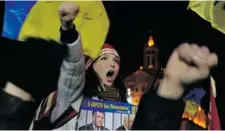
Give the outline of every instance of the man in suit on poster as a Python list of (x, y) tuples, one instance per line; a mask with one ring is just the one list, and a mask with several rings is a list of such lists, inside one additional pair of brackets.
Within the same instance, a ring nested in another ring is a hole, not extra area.
[(124, 130), (129, 131), (131, 128), (133, 124), (134, 118), (134, 116), (132, 115), (124, 115), (123, 120), (124, 118), (124, 124), (116, 129), (117, 131), (122, 130)]
[(79, 130), (99, 130), (97, 131), (104, 130), (110, 130), (108, 129), (103, 126), (104, 116), (104, 112), (94, 111), (92, 113), (92, 123), (85, 125), (79, 128)]

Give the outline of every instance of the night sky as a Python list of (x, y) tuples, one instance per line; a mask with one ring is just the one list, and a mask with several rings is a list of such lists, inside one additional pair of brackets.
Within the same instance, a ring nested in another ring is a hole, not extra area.
[[(188, 2), (120, 2), (116, 1), (108, 2), (108, 1), (103, 3), (108, 13), (111, 25), (108, 36), (106, 42), (113, 45), (118, 51), (121, 57), (121, 73), (122, 77), (126, 77), (138, 69), (142, 65), (143, 53), (143, 49), (144, 45), (148, 40), (149, 34), (149, 30), (152, 30), (155, 41), (160, 50), (159, 54), (160, 60), (161, 65), (165, 65), (168, 58), (173, 49), (178, 45), (183, 42), (195, 42), (201, 45), (207, 45), (210, 49), (218, 54), (219, 58), (219, 66), (212, 72), (215, 78), (217, 83), (217, 104), (221, 121), (224, 129), (225, 129), (225, 111), (224, 113), (225, 108), (223, 100), (225, 100), (225, 90), (224, 86), (225, 86), (223, 74), (225, 73), (225, 57), (223, 48), (225, 44), (225, 35), (212, 28), (209, 23), (205, 21), (200, 17), (191, 11), (187, 11), (187, 6)], [(0, 9), (4, 9), (2, 8), (3, 2), (0, 2)], [(2, 19), (1, 17), (0, 23)]]

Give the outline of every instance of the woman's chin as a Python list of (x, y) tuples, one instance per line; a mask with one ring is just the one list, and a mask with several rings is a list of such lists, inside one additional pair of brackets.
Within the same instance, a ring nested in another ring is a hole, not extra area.
[(108, 86), (112, 86), (113, 84), (113, 82), (106, 81), (105, 83), (104, 81), (104, 85)]

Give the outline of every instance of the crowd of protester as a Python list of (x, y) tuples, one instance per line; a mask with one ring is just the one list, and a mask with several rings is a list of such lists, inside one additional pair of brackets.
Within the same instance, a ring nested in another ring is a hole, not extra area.
[[(84, 55), (82, 47), (81, 35), (77, 32), (76, 27), (73, 22), (79, 11), (79, 6), (68, 2), (63, 2), (59, 8), (59, 21), (61, 22), (59, 42), (37, 38), (29, 38), (23, 42), (16, 41), (6, 38), (1, 38), (0, 57), (0, 84), (1, 88), (0, 103), (0, 129), (5, 130), (10, 129), (53, 130), (51, 129), (77, 130), (77, 121), (79, 121), (80, 106), (84, 98), (89, 98), (107, 101), (114, 101), (127, 103), (126, 97), (127, 92), (122, 80), (119, 76), (120, 64), (120, 58), (119, 54), (114, 47), (108, 44), (104, 44), (97, 58), (91, 58)], [(218, 59), (216, 54), (209, 51), (207, 47), (198, 45), (193, 43), (181, 43), (172, 53), (165, 67), (164, 75), (156, 91), (152, 91), (145, 93), (142, 97), (135, 117), (131, 128), (132, 130), (171, 129), (175, 130), (180, 128), (182, 117), (184, 110), (184, 104), (182, 97), (185, 91), (191, 85), (209, 77), (211, 69), (218, 65)], [(65, 114), (69, 112), (71, 115)]]

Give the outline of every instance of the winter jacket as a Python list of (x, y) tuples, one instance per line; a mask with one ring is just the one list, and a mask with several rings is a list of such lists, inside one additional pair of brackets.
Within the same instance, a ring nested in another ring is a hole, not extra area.
[(132, 128), (132, 130), (179, 130), (181, 125), (182, 115), (184, 111), (184, 103), (181, 99), (177, 100), (171, 100), (160, 97), (153, 92), (151, 92), (143, 95), (141, 99), (139, 104), (138, 109)]
[(32, 116), (33, 116), (35, 112), (34, 103), (32, 102), (24, 101), (14, 96), (8, 94), (2, 90), (0, 90), (0, 129), (3, 130), (27, 130), (29, 127), (30, 123), (32, 120)]
[[(73, 114), (72, 119), (58, 128), (63, 130), (74, 129), (77, 121), (77, 114), (79, 111), (80, 106), (83, 98), (82, 92), (85, 84), (85, 64), (84, 57), (80, 35), (76, 31), (74, 28), (73, 30), (69, 31), (65, 31), (61, 30), (61, 33), (60, 40), (62, 44), (67, 44), (68, 48), (68, 53), (67, 57), (63, 60), (61, 67), (60, 77), (59, 78), (57, 91), (54, 92), (50, 94), (47, 98), (42, 101), (39, 107), (36, 112), (36, 114), (30, 127), (30, 129), (50, 129), (54, 128), (58, 125), (57, 124), (53, 126), (52, 124), (69, 108), (71, 110), (75, 111), (74, 116)], [(71, 40), (66, 37), (73, 38), (75, 38)], [(46, 109), (43, 112), (42, 109)]]

